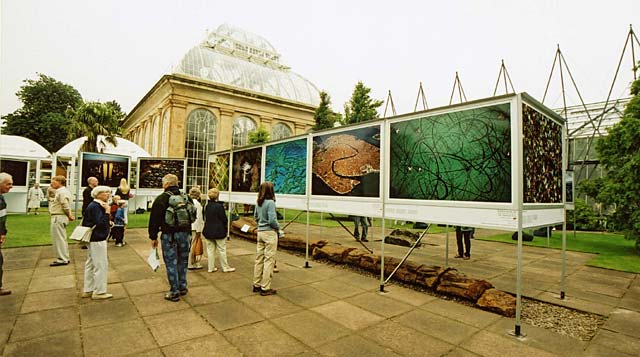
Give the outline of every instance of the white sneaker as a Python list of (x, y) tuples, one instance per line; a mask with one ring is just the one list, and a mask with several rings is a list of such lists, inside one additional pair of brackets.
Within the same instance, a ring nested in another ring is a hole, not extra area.
[(227, 273), (236, 271), (236, 268), (230, 268), (222, 271), (225, 273)]
[(209, 273), (212, 273), (218, 271), (218, 270), (219, 269), (214, 267), (212, 270), (208, 270)]
[(87, 298), (92, 297), (93, 293), (94, 292), (90, 291), (88, 292), (84, 292), (81, 294), (81, 298)]
[(92, 299), (97, 300), (108, 299), (113, 297), (113, 295), (109, 293), (96, 294), (95, 291), (92, 295)]

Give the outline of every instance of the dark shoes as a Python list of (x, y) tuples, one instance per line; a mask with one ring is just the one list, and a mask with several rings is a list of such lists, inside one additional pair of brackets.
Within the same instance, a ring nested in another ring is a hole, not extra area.
[(463, 259), (466, 260), (470, 260), (470, 255), (465, 255)]
[(365, 238), (363, 238), (359, 241), (366, 242), (370, 241), (369, 240)]
[(183, 289), (185, 290), (180, 290), (179, 293), (182, 297), (183, 296), (187, 294), (188, 293), (188, 289)]
[(0, 288), (0, 296), (4, 296), (9, 295), (11, 294), (11, 290), (3, 289), (5, 288)]
[(57, 260), (53, 262), (48, 266), (54, 267), (55, 266), (61, 266), (68, 265), (69, 263), (69, 261), (65, 262), (61, 261), (57, 261)]
[(460, 259), (465, 258), (461, 255), (456, 255), (454, 258)]
[(253, 293), (256, 293), (261, 292), (261, 287), (259, 286), (255, 287), (257, 286), (253, 286)]
[(174, 295), (170, 294), (172, 293), (167, 293), (164, 297), (164, 299), (173, 302), (179, 302), (180, 300), (180, 296), (178, 294)]
[(260, 291), (260, 295), (263, 296), (275, 295), (278, 292), (274, 289), (271, 289), (267, 290), (262, 290)]

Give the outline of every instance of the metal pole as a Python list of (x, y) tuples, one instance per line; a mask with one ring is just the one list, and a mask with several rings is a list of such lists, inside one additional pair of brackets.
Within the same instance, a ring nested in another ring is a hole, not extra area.
[(449, 266), (448, 262), (449, 250), (449, 226), (447, 223), (446, 227), (446, 231), (445, 248), (445, 267), (447, 267)]
[(305, 268), (310, 268), (309, 261), (309, 245), (310, 225), (310, 213), (307, 206), (306, 225), (306, 237), (305, 258)]
[(380, 281), (380, 292), (384, 292), (384, 267), (385, 269), (384, 260), (384, 256), (385, 234), (385, 221), (384, 212), (383, 214), (382, 223), (381, 228), (382, 226), (382, 230), (381, 237), (382, 235), (381, 246), (381, 259), (380, 266), (381, 264)]
[[(565, 298), (566, 286), (566, 215), (565, 213), (565, 218), (563, 221), (562, 244), (562, 268), (561, 285), (561, 289), (560, 298), (563, 299)], [(575, 210), (574, 212), (574, 217), (575, 215)]]
[[(516, 315), (515, 336), (521, 336), (521, 296), (522, 274), (522, 258), (523, 236), (521, 219), (520, 218), (518, 225), (519, 225), (518, 232), (517, 257), (517, 265), (516, 298)], [(522, 211), (520, 210), (518, 214), (522, 218)]]

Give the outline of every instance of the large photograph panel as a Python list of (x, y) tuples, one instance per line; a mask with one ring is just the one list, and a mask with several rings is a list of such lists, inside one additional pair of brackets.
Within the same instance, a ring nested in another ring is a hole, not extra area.
[(260, 183), (261, 169), (261, 165), (262, 147), (252, 149), (234, 152), (233, 153), (233, 166), (232, 173), (233, 177), (232, 184), (232, 191), (239, 192), (258, 192)]
[(175, 174), (178, 178), (178, 187), (183, 187), (183, 182), (185, 166), (185, 159), (170, 159), (148, 158), (138, 158), (139, 178), (138, 189), (162, 189), (162, 178), (168, 174)]
[(129, 157), (108, 154), (92, 153), (82, 152), (82, 170), (81, 181), (83, 185), (86, 184), (88, 178), (93, 176), (97, 178), (101, 186), (118, 187), (122, 178), (129, 180)]
[(336, 133), (317, 136), (313, 138), (312, 185), (312, 195), (371, 197), (379, 197), (380, 193), (380, 125), (356, 129)]
[(562, 203), (562, 129), (561, 125), (548, 118), (539, 112), (523, 103), (523, 158), (524, 199), (524, 203)]
[(496, 105), (409, 120), (390, 124), (390, 198), (436, 200), (491, 202), (511, 202), (511, 156), (510, 103)]
[(229, 163), (230, 155), (227, 153), (223, 154), (214, 154), (210, 160), (209, 165), (209, 188), (216, 188), (220, 191), (229, 191)]
[(0, 172), (4, 172), (10, 174), (12, 177), (13, 182), (13, 186), (27, 186), (28, 162), (26, 161), (0, 159)]
[(275, 193), (304, 195), (306, 192), (306, 174), (307, 138), (271, 145), (266, 147), (265, 160), (265, 180), (273, 182)]

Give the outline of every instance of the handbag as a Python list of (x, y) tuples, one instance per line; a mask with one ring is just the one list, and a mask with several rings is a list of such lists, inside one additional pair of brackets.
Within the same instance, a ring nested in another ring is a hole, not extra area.
[(201, 236), (201, 234), (197, 234), (193, 242), (193, 253), (194, 257), (197, 257), (203, 255), (204, 251), (203, 246), (203, 242)]
[(91, 227), (87, 227), (79, 225), (75, 227), (75, 228), (71, 234), (70, 239), (73, 240), (84, 243), (89, 243), (93, 230), (95, 226)]

